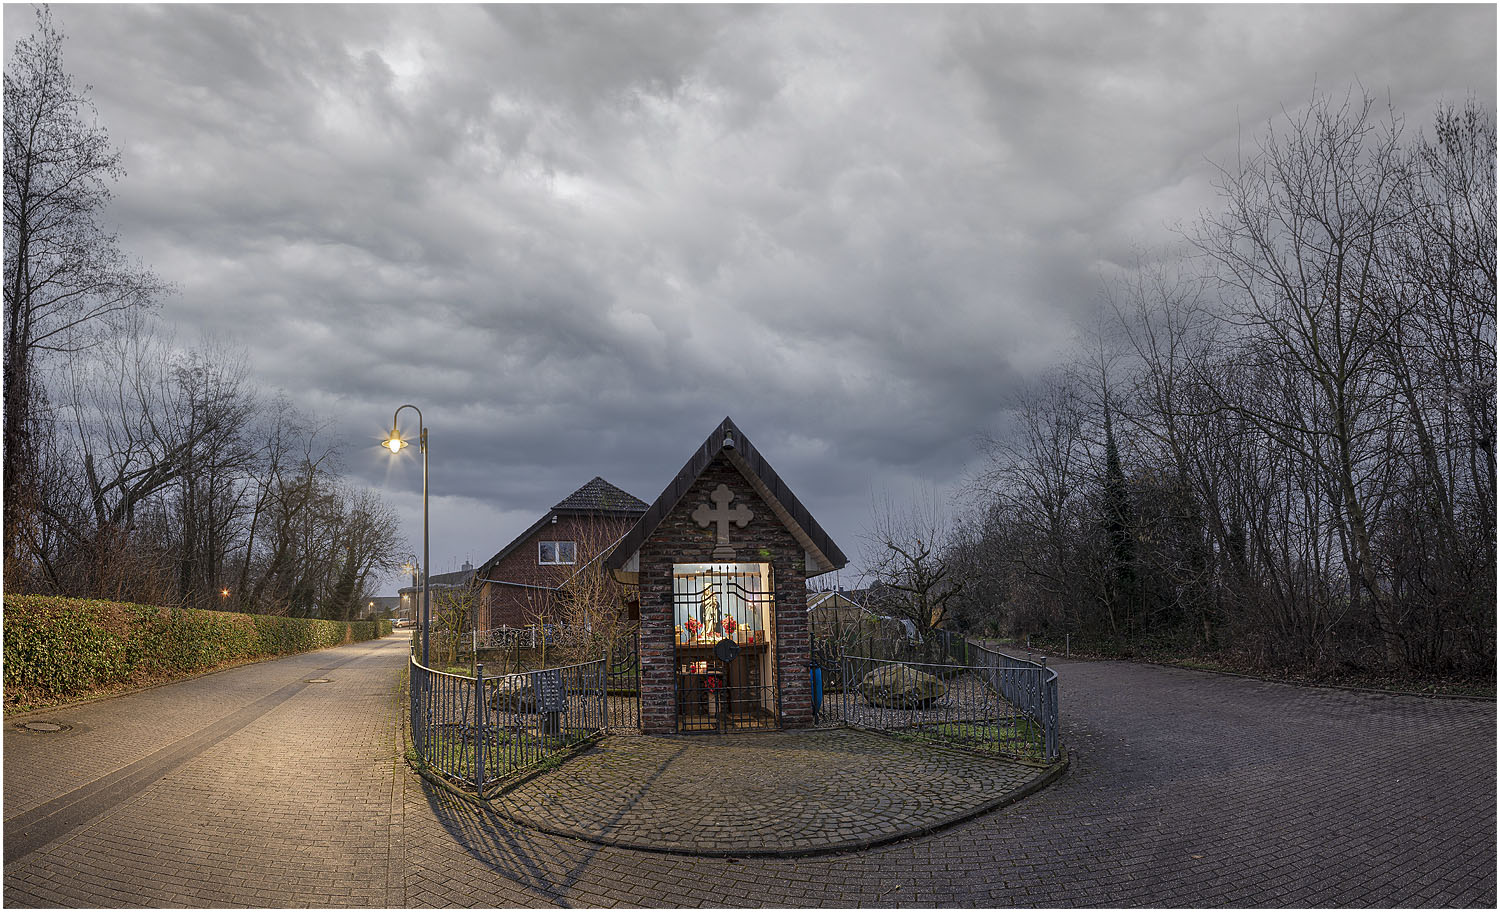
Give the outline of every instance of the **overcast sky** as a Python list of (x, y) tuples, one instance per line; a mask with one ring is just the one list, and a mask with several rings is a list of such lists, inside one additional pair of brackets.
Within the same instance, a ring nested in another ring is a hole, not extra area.
[[(57, 5), (67, 68), (87, 84), (128, 171), (109, 213), (125, 249), (178, 287), (161, 313), (184, 336), (207, 330), (243, 346), (262, 390), (284, 390), (309, 413), (334, 420), (347, 443), (346, 470), (397, 509), (412, 551), (420, 549), (420, 465), (377, 448), (397, 404), (419, 404), (430, 428), (433, 572), (486, 558), (594, 474), (650, 502), (724, 415), (731, 415), (846, 552), (856, 557), (874, 496), (905, 498), (925, 484), (947, 492), (977, 458), (974, 436), (997, 427), (1017, 385), (1054, 365), (1097, 303), (1102, 277), (1214, 203), (1211, 162), (1228, 162), (1279, 110), (1305, 104), (1316, 88), (1342, 94), (1357, 80), (1407, 114), (1409, 130), (1428, 124), (1435, 104), (1475, 95), (1493, 109), (1496, 80), (1495, 6), (1326, 6), (602, 7)], [(30, 5), (4, 6), (6, 50), (33, 25)]]

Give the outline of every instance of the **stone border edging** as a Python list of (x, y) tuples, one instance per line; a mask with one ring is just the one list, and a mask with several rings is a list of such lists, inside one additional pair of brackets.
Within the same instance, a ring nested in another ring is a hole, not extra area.
[(1165, 668), (1227, 676), (1295, 687), (1339, 690), (1349, 692), (1443, 700), (1458, 700), (1495, 703), (1498, 696), (1463, 694), (1445, 694), (1425, 693), (1339, 684), (1291, 681), (1246, 673), (1135, 659), (1091, 659), (1087, 661), (1122, 661)]

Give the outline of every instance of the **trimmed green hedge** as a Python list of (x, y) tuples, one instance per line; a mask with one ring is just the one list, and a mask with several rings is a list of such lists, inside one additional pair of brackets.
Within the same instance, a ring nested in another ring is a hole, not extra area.
[(103, 691), (140, 686), (208, 671), (223, 665), (303, 652), (384, 636), (392, 631), (390, 621), (339, 622), (189, 609), (172, 609), (126, 603), (43, 596), (7, 596), (4, 600), (4, 701), (7, 708), (58, 701)]

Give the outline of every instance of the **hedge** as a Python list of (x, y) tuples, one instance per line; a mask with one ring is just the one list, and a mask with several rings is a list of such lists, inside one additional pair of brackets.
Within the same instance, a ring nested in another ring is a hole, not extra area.
[(173, 680), (225, 666), (371, 639), (391, 633), (390, 621), (344, 622), (150, 606), (127, 603), (44, 596), (5, 596), (3, 617), (4, 703), (7, 709), (59, 702), (97, 692), (109, 692)]

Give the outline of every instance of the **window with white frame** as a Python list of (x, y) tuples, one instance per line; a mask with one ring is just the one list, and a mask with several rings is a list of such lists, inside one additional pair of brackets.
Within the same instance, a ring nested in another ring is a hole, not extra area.
[(559, 564), (570, 565), (576, 563), (576, 543), (572, 541), (539, 541), (538, 563), (542, 565), (555, 565)]

